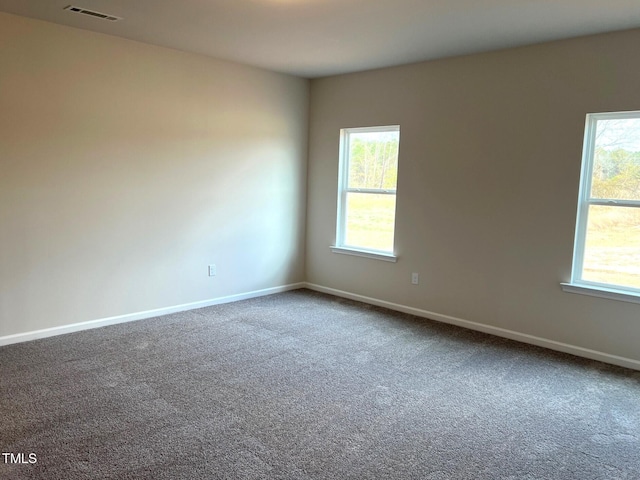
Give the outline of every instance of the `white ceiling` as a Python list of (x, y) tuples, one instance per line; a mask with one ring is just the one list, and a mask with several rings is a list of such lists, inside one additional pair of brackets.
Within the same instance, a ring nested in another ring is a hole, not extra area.
[[(0, 0), (0, 10), (11, 13), (225, 59), (310, 78), (522, 45), (609, 31), (640, 27), (640, 0)], [(118, 22), (105, 21), (63, 10), (69, 4), (122, 17)]]

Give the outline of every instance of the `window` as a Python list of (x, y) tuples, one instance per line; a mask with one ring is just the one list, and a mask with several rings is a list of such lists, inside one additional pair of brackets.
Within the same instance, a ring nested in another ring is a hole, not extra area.
[(391, 126), (342, 129), (340, 139), (338, 200), (336, 243), (332, 250), (337, 253), (347, 253), (394, 261), (394, 236), (399, 143), (399, 126)]
[(640, 296), (640, 112), (604, 113), (587, 115), (585, 133), (580, 191), (576, 228), (572, 280), (570, 285), (610, 293), (611, 295), (594, 294), (602, 296), (640, 302), (640, 298), (630, 299), (628, 294)]

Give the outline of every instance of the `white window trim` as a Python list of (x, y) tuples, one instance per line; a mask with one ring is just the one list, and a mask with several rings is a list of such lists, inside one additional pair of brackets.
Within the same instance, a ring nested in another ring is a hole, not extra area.
[(398, 257), (396, 255), (381, 251), (368, 250), (349, 247), (345, 247), (331, 246), (331, 251), (334, 253), (357, 256), (361, 257), (368, 258), (390, 262), (396, 263)]
[(599, 284), (595, 283), (589, 284), (585, 282), (577, 283), (562, 283), (561, 285), (563, 291), (570, 293), (579, 294), (621, 301), (631, 303), (636, 303), (640, 304), (640, 293), (635, 293), (610, 287), (608, 284)]
[(571, 282), (561, 282), (561, 288), (566, 292), (586, 295), (634, 303), (640, 303), (640, 289), (603, 283), (589, 281), (582, 279), (584, 255), (589, 206), (594, 205), (614, 206), (634, 208), (640, 208), (640, 201), (612, 199), (590, 199), (595, 152), (595, 140), (598, 120), (617, 119), (640, 118), (640, 111), (628, 111), (624, 112), (598, 113), (587, 114), (585, 125), (585, 131), (578, 203), (571, 278)]
[(367, 132), (377, 132), (400, 131), (400, 125), (390, 125), (388, 126), (383, 126), (348, 128), (341, 129), (340, 134), (339, 164), (338, 179), (338, 190), (336, 232), (336, 240), (335, 245), (331, 246), (331, 251), (335, 253), (351, 255), (393, 262), (397, 262), (397, 257), (393, 251), (381, 251), (368, 249), (352, 245), (345, 244), (346, 201), (347, 193), (363, 193), (397, 195), (397, 189), (374, 189), (348, 188), (348, 150), (349, 146), (348, 137), (350, 133)]

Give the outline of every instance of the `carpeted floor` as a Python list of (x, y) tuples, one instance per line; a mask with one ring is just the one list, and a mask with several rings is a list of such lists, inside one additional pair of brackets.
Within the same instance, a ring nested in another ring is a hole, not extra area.
[(640, 373), (305, 290), (301, 290), (0, 348), (0, 452), (37, 456), (36, 464), (6, 464), (0, 457), (0, 479), (170, 479), (473, 479), (640, 479)]

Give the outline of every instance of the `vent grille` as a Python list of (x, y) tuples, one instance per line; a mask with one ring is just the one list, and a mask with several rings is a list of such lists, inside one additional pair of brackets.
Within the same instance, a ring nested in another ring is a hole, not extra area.
[(80, 7), (69, 5), (63, 9), (76, 13), (86, 15), (105, 20), (112, 21), (117, 21), (123, 18), (103, 13), (86, 9)]

